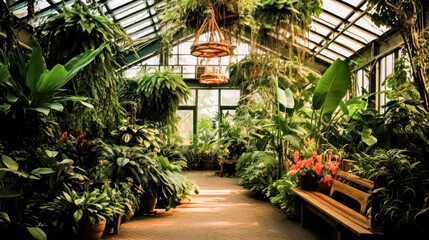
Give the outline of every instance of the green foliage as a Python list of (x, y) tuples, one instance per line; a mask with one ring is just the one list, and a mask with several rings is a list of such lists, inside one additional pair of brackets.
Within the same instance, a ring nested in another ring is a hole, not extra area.
[(107, 167), (108, 177), (110, 179), (116, 184), (118, 184), (121, 182), (132, 182), (138, 185), (143, 184), (144, 179), (143, 171), (139, 163), (139, 159), (144, 157), (143, 149), (136, 147), (132, 148), (125, 146), (109, 145), (105, 144), (102, 152), (99, 157), (99, 161), (100, 160), (103, 167)]
[(264, 197), (263, 196), (263, 190), (273, 183), (278, 167), (278, 162), (273, 153), (265, 152), (250, 152), (242, 155), (238, 161), (236, 167), (237, 175), (242, 178), (243, 178), (243, 182), (241, 184), (244, 188), (249, 189), (252, 196), (260, 198)]
[(152, 150), (156, 152), (160, 152), (160, 147), (164, 144), (162, 140), (158, 137), (159, 133), (156, 129), (152, 128), (148, 125), (143, 125), (131, 124), (126, 122), (117, 129), (112, 131), (111, 135), (119, 140), (116, 142), (130, 146), (136, 146), (143, 147), (148, 150)]
[[(376, 158), (365, 153), (360, 153), (362, 154), (355, 153), (353, 156), (356, 162), (350, 164), (350, 168), (351, 173), (362, 178), (373, 180), (375, 176), (376, 171)], [(376, 151), (373, 155), (375, 155), (376, 156), (379, 152)]]
[(394, 236), (399, 233), (404, 232), (408, 232), (414, 223), (414, 216), (422, 209), (427, 192), (429, 188), (429, 177), (428, 173), (423, 166), (421, 162), (410, 156), (404, 150), (392, 149), (387, 152), (379, 154), (376, 158), (376, 169), (375, 188), (371, 196), (373, 204), (372, 210), (374, 215), (374, 220), (386, 229), (386, 232)]
[(81, 134), (76, 137), (72, 135), (65, 132), (61, 140), (57, 144), (56, 149), (59, 155), (64, 159), (69, 159), (73, 160), (73, 164), (87, 170), (88, 171), (94, 168), (97, 162), (97, 158), (102, 150), (102, 142), (100, 139), (94, 140), (90, 140), (86, 139), (86, 134)]
[(391, 0), (387, 1), (383, 0), (369, 0), (368, 3), (369, 7), (374, 7), (375, 5), (375, 10), (371, 18), (371, 19), (378, 27), (382, 26), (393, 27), (404, 27), (406, 21), (412, 18), (416, 18), (418, 13), (422, 11), (423, 1), (419, 0)]
[(50, 223), (56, 228), (61, 230), (66, 228), (70, 228), (73, 226), (77, 226), (78, 223), (88, 223), (95, 224), (105, 220), (109, 220), (114, 221), (114, 216), (117, 214), (122, 214), (124, 213), (123, 209), (119, 208), (109, 197), (106, 191), (103, 192), (98, 189), (96, 189), (91, 192), (85, 192), (81, 194), (64, 186), (65, 190), (52, 201), (45, 204), (41, 207), (42, 213), (49, 214)]
[(116, 126), (122, 119), (124, 112), (118, 101), (117, 84), (119, 81), (121, 73), (116, 71), (118, 64), (121, 48), (125, 46), (127, 41), (131, 42), (129, 37), (119, 24), (111, 22), (104, 17), (95, 15), (91, 13), (91, 9), (85, 4), (78, 0), (71, 8), (64, 8), (60, 14), (50, 16), (38, 30), (43, 47), (46, 51), (48, 65), (52, 65), (55, 63), (64, 63), (66, 58), (71, 55), (106, 44), (106, 46), (97, 58), (87, 67), (86, 71), (80, 72), (72, 83), (66, 86), (75, 94), (89, 97), (95, 109), (90, 109), (84, 108), (78, 105), (74, 105), (71, 110), (68, 118), (71, 124), (79, 130), (83, 130), (90, 135), (97, 135), (102, 136), (104, 128), (111, 129)]
[(340, 102), (347, 92), (350, 82), (350, 71), (347, 63), (339, 59), (337, 59), (326, 71), (318, 82), (314, 91), (313, 98), (313, 108), (317, 110), (323, 109), (322, 110), (323, 113), (330, 114), (334, 112), (337, 108)]
[(145, 75), (137, 80), (137, 84), (136, 88), (128, 88), (130, 92), (123, 92), (120, 94), (126, 98), (121, 98), (122, 101), (134, 101), (137, 105), (137, 118), (146, 121), (150, 121), (158, 124), (162, 127), (166, 127), (170, 133), (174, 133), (177, 130), (175, 125), (178, 119), (176, 112), (180, 103), (187, 100), (190, 95), (190, 90), (179, 74), (174, 73), (170, 70), (165, 71), (157, 71), (153, 73)]
[(297, 187), (297, 175), (291, 176), (289, 174), (285, 174), (282, 178), (275, 182), (267, 188), (267, 192), (270, 197), (270, 202), (281, 209), (282, 213), (289, 217), (294, 217), (298, 215), (299, 208), (297, 198), (295, 194), (290, 189)]
[[(4, 135), (9, 141), (15, 139), (34, 146), (37, 139), (46, 134), (52, 134), (52, 130), (47, 126), (46, 121), (40, 113), (47, 117), (53, 110), (61, 112), (64, 108), (63, 103), (67, 101), (77, 101), (87, 106), (92, 107), (89, 103), (82, 102), (88, 98), (74, 96), (65, 94), (62, 88), (67, 83), (83, 68), (92, 62), (95, 57), (101, 52), (104, 47), (101, 47), (95, 50), (91, 49), (73, 58), (64, 65), (58, 64), (54, 66), (51, 70), (47, 69), (40, 46), (34, 42), (30, 59), (27, 63), (19, 52), (15, 55), (11, 55), (8, 57), (4, 54), (0, 63), (2, 84), (6, 89), (5, 95), (7, 103), (3, 104), (1, 109), (6, 115), (5, 119), (8, 130), (4, 130), (7, 134)], [(14, 135), (8, 135), (12, 129)]]

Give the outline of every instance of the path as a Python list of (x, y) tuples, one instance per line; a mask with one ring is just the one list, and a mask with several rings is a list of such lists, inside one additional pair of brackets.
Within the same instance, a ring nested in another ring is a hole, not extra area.
[(158, 215), (137, 217), (122, 225), (119, 236), (111, 236), (105, 239), (126, 240), (148, 239), (165, 240), (211, 240), (215, 239), (254, 240), (268, 239), (303, 240), (326, 239), (325, 233), (320, 230), (303, 229), (298, 222), (288, 220), (281, 214), (279, 210), (267, 202), (254, 199), (249, 197), (248, 191), (239, 186), (236, 178), (223, 178), (216, 176), (211, 172), (190, 171), (186, 173), (192, 180), (200, 186), (200, 195), (193, 195), (192, 203), (187, 202), (178, 207), (167, 212), (158, 210)]

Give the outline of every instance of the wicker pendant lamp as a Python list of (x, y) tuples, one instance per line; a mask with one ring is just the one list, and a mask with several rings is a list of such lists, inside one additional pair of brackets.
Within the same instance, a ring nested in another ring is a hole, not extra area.
[[(194, 41), (191, 47), (191, 53), (193, 56), (207, 58), (204, 74), (200, 76), (200, 83), (205, 84), (217, 84), (228, 83), (226, 76), (222, 74), (221, 67), (221, 62), (220, 57), (226, 56), (230, 55), (230, 44), (224, 43), (224, 38), (216, 22), (214, 11), (212, 5), (210, 5), (209, 10), (210, 14), (204, 21), (201, 27), (197, 33)], [(207, 73), (208, 63), (210, 58), (215, 58), (215, 57), (219, 58), (219, 67), (217, 73)], [(205, 42), (200, 42), (200, 38), (202, 34), (206, 33), (207, 32), (208, 36), (208, 40)]]

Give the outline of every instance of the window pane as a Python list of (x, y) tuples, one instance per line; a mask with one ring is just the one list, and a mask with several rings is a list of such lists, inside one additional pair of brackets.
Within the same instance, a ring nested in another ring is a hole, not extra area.
[(194, 111), (192, 110), (178, 110), (177, 113), (181, 119), (180, 120), (177, 124), (178, 131), (178, 135), (182, 137), (183, 143), (183, 144), (188, 145), (189, 145), (192, 140), (193, 132), (193, 125)]
[(183, 102), (179, 105), (188, 106), (195, 106), (195, 100), (196, 90), (191, 90), (191, 94), (187, 101), (185, 102)]
[(240, 98), (240, 90), (221, 90), (221, 105), (231, 106), (235, 106), (238, 105), (238, 102)]
[(215, 118), (218, 113), (218, 107), (219, 109), (218, 100), (218, 90), (199, 90), (198, 93), (198, 119), (204, 118), (209, 119), (211, 120)]

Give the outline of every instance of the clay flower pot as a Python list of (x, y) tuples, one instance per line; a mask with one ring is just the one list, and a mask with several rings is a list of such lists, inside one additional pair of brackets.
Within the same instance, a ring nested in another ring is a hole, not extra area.
[(157, 198), (156, 196), (154, 197), (145, 196), (141, 198), (140, 205), (140, 211), (143, 213), (152, 213), (154, 210), (157, 202)]
[(101, 237), (105, 228), (106, 224), (106, 221), (104, 220), (96, 224), (85, 223), (83, 224), (79, 223), (78, 226), (78, 228), (79, 232), (84, 239), (89, 240), (97, 240), (101, 239)]
[(318, 181), (318, 185), (319, 191), (325, 194), (329, 194), (331, 187), (331, 182)]
[(134, 215), (135, 211), (135, 208), (133, 208), (133, 210), (129, 212), (125, 215), (122, 217), (122, 223), (126, 222), (130, 220), (131, 220)]

